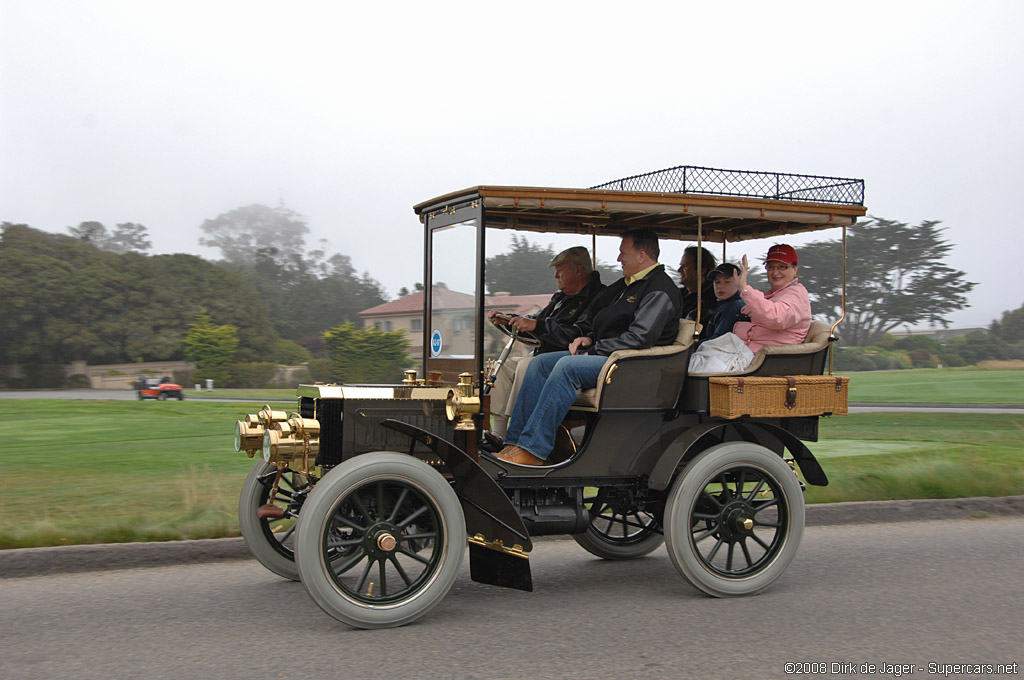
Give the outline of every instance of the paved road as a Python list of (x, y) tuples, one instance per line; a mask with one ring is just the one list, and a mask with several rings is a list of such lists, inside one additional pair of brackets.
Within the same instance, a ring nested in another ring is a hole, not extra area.
[(1024, 663), (1021, 605), (1024, 600), (1024, 517), (808, 527), (800, 556), (771, 590), (752, 598), (717, 600), (700, 595), (676, 574), (663, 548), (637, 562), (610, 562), (594, 559), (569, 540), (542, 540), (532, 556), (536, 592), (530, 594), (473, 583), (465, 567), (451, 592), (429, 615), (403, 629), (358, 632), (324, 615), (305, 594), (301, 584), (283, 581), (251, 561), (31, 577), (0, 581), (2, 677), (17, 678), (318, 678), (637, 678), (786, 677), (786, 662), (915, 664), (912, 677), (943, 677), (927, 673), (927, 663)]

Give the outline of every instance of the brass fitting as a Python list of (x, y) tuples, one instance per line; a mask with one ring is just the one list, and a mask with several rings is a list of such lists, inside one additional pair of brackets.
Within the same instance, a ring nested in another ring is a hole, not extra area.
[(415, 369), (412, 369), (404, 371), (405, 378), (403, 380), (403, 385), (410, 386), (415, 386), (417, 383), (417, 373)]
[(265, 430), (262, 441), (262, 451), (265, 462), (277, 465), (299, 462), (300, 472), (309, 473), (311, 461), (314, 465), (319, 449), (320, 424), (316, 419), (304, 418), (294, 412), (288, 420), (275, 423), (273, 428)]
[(473, 383), (473, 377), (471, 373), (466, 372), (459, 374), (459, 385), (455, 388), (449, 389), (446, 400), (446, 415), (449, 421), (458, 421), (455, 426), (455, 430), (475, 430), (476, 426), (473, 420), (472, 416), (480, 412), (481, 405), (479, 396), (475, 396), (475, 389)]
[(258, 413), (246, 415), (244, 419), (236, 422), (234, 444), (236, 452), (245, 451), (250, 458), (257, 452), (261, 451), (265, 432), (277, 423), (287, 421), (287, 414), (283, 411), (275, 411), (267, 404)]

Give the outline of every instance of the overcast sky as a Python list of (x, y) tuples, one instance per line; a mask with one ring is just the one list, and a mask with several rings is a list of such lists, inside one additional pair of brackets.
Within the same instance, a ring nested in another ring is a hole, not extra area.
[[(1024, 301), (1018, 266), (1022, 249), (1011, 205), (1022, 190), (1024, 2), (954, 2), (533, 2), (497, 3), (184, 2), (0, 0), (0, 219), (60, 233), (83, 221), (143, 223), (157, 252), (217, 253), (199, 247), (200, 223), (242, 205), (280, 203), (308, 218), (314, 247), (319, 237), (383, 283), (391, 295), (422, 278), (420, 226), (410, 207), (436, 195), (479, 184), (584, 187), (616, 178), (682, 164), (864, 178), (869, 214), (903, 221), (942, 220), (955, 247), (949, 262), (977, 283), (970, 308), (952, 316), (954, 326), (984, 325)], [(675, 265), (679, 254), (669, 246), (661, 261)]]

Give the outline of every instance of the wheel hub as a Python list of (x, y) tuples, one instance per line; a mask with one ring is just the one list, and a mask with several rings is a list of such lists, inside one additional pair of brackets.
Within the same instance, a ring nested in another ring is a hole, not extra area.
[(720, 529), (722, 537), (726, 540), (731, 541), (737, 540), (742, 537), (750, 535), (754, 525), (752, 508), (746, 502), (735, 501), (726, 505), (721, 514)]
[(388, 522), (377, 522), (367, 531), (363, 544), (366, 551), (377, 558), (385, 558), (394, 553), (398, 546), (402, 531), (395, 525)]

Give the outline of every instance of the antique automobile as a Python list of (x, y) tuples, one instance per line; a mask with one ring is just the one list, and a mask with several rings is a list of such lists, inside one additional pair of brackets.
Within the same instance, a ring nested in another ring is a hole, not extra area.
[[(666, 262), (691, 242), (726, 244), (834, 228), (844, 229), (865, 214), (862, 180), (681, 166), (586, 189), (477, 186), (426, 201), (413, 207), (424, 228), (423, 363), (400, 383), (385, 385), (312, 384), (299, 386), (294, 414), (265, 407), (236, 424), (235, 449), (258, 457), (244, 485), (239, 504), (240, 528), (251, 551), (266, 568), (288, 579), (300, 579), (316, 604), (334, 618), (361, 629), (399, 626), (419, 618), (439, 602), (452, 586), (467, 552), (473, 581), (532, 591), (529, 557), (537, 536), (568, 534), (586, 551), (609, 560), (639, 559), (664, 545), (678, 573), (701, 592), (720, 597), (759, 593), (781, 577), (799, 550), (804, 528), (804, 484), (827, 485), (826, 475), (805, 442), (816, 442), (819, 417), (846, 413), (848, 380), (832, 375), (830, 353), (839, 321), (815, 321), (802, 344), (763, 348), (742, 375), (693, 375), (686, 370), (698, 327), (683, 319), (673, 345), (615, 352), (608, 358), (595, 389), (582, 391), (562, 425), (550, 464), (536, 467), (509, 463), (485, 451), (482, 435), (489, 425), (489, 383), (513, 344), (531, 340), (506, 326), (507, 342), (486, 319), (485, 268), (488, 257), (504, 248), (510, 232), (541, 234), (591, 248), (637, 226), (657, 232)], [(468, 302), (453, 311), (450, 291), (457, 288)]]
[(133, 382), (132, 386), (137, 392), (138, 400), (153, 399), (163, 401), (163, 400), (172, 399), (184, 400), (184, 393), (181, 386), (173, 382), (170, 377), (164, 377), (159, 379), (140, 376), (137, 381)]

